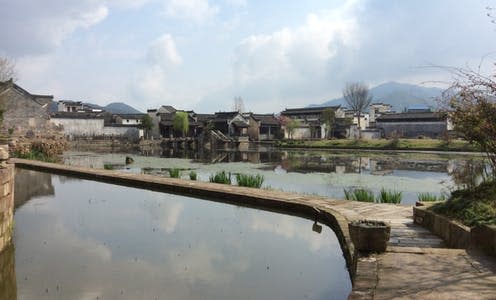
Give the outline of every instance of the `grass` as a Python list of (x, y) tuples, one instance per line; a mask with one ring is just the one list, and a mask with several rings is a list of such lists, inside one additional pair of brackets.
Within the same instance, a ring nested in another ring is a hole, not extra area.
[(375, 197), (372, 191), (369, 190), (364, 188), (352, 188), (346, 189), (345, 187), (344, 191), (345, 197), (346, 200), (350, 200), (362, 202), (375, 202)]
[(231, 184), (231, 173), (226, 173), (225, 171), (221, 171), (214, 174), (210, 175), (209, 180), (210, 182), (224, 184)]
[(387, 190), (385, 188), (381, 188), (380, 192), (376, 200), (380, 203), (399, 204), (401, 202), (402, 196), (402, 192)]
[(426, 192), (427, 193), (418, 193), (417, 195), (418, 201), (425, 202), (431, 202), (442, 201), (446, 200), (445, 196), (443, 195), (438, 196), (434, 194)]
[(105, 170), (114, 170), (114, 165), (113, 165), (109, 163), (105, 163), (103, 167), (104, 167)]
[(450, 151), (480, 151), (477, 147), (467, 142), (468, 141), (454, 139), (447, 143), (446, 141), (439, 139), (399, 139), (396, 138), (392, 139), (362, 140), (346, 139), (318, 140), (307, 141), (297, 140), (291, 140), (281, 141), (276, 144), (280, 147), (297, 148), (318, 148), (331, 149), (335, 148), (350, 149), (383, 149), (410, 150), (427, 150)]
[(236, 174), (236, 179), (239, 186), (251, 187), (256, 188), (260, 188), (262, 185), (264, 181), (264, 176), (259, 174), (255, 175), (247, 174)]
[(496, 180), (485, 182), (474, 188), (455, 191), (451, 193), (451, 197), (447, 200), (433, 205), (430, 209), (439, 214), (441, 214), (458, 221), (468, 226), (474, 226), (484, 224), (496, 224)]
[(180, 178), (180, 169), (176, 168), (173, 168), (168, 170), (169, 172), (169, 176), (172, 178)]
[(191, 180), (192, 180), (196, 181), (197, 179), (197, 175), (196, 171), (190, 171), (189, 175), (190, 179)]

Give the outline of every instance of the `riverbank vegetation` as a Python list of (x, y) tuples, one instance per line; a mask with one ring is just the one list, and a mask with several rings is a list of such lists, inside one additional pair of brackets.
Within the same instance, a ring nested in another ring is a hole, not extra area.
[(169, 176), (172, 178), (180, 178), (180, 169), (176, 168), (173, 168), (168, 170), (169, 172)]
[(10, 156), (24, 159), (37, 160), (47, 162), (60, 162), (63, 153), (67, 148), (67, 143), (63, 140), (35, 140), (37, 141), (19, 143), (9, 146)]
[(399, 204), (402, 199), (402, 192), (400, 191), (389, 190), (384, 188), (382, 188), (377, 196), (377, 198), (371, 190), (361, 187), (352, 187), (350, 188), (346, 188), (342, 191), (344, 191), (345, 199), (348, 200), (363, 202), (388, 203), (386, 204)]
[(434, 205), (430, 208), (436, 213), (441, 214), (458, 221), (468, 226), (474, 226), (482, 224), (496, 224), (496, 181), (484, 182), (473, 189), (465, 189), (452, 192), (451, 197), (446, 201)]
[(404, 139), (399, 138), (395, 139), (376, 139), (372, 140), (358, 139), (342, 139), (320, 140), (284, 140), (276, 142), (276, 146), (283, 148), (304, 148), (327, 149), (350, 149), (383, 150), (419, 150), (442, 151), (457, 151), (476, 152), (481, 151), (481, 148), (464, 140), (458, 139), (445, 140), (424, 138), (414, 139)]
[(485, 76), (475, 71), (464, 69), (452, 69), (453, 74), (457, 80), (452, 85), (445, 93), (445, 99), (444, 103), (449, 111), (454, 130), (466, 140), (475, 145), (485, 153), (488, 163), (476, 172), (477, 169), (468, 169), (473, 179), (471, 183), (458, 190), (452, 192), (450, 197), (447, 201), (434, 205), (430, 208), (435, 212), (456, 220), (468, 226), (473, 226), (481, 224), (496, 224), (496, 101), (496, 82), (493, 76)]
[(226, 173), (225, 171), (221, 171), (211, 175), (210, 174), (209, 181), (213, 183), (228, 184), (230, 185), (231, 183), (231, 173)]
[(264, 176), (258, 174), (254, 175), (250, 174), (243, 174), (239, 173), (241, 174), (236, 174), (236, 180), (238, 185), (241, 186), (257, 188), (261, 187), (264, 181)]

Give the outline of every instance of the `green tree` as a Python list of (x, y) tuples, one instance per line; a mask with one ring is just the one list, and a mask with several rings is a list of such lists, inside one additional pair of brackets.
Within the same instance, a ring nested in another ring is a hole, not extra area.
[(188, 115), (186, 112), (182, 112), (178, 111), (177, 113), (176, 111), (173, 121), (173, 127), (175, 131), (181, 133), (183, 137), (184, 137), (189, 130), (189, 124)]
[(362, 112), (369, 106), (372, 101), (372, 97), (369, 93), (369, 89), (365, 84), (358, 82), (348, 83), (343, 91), (343, 96), (346, 102), (355, 115), (358, 119), (358, 127), (361, 128), (360, 121), (360, 117)]
[(322, 113), (321, 119), (325, 125), (326, 133), (326, 138), (330, 138), (332, 137), (331, 133), (334, 126), (335, 120), (335, 112), (334, 110), (330, 108), (326, 108)]
[(149, 133), (153, 127), (154, 126), (152, 118), (147, 114), (145, 115), (144, 115), (141, 121), (141, 123), (143, 127), (145, 130), (145, 136), (148, 138)]

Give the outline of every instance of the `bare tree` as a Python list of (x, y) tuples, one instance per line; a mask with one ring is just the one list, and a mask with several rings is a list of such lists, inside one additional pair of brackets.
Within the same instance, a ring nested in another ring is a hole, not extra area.
[(15, 67), (13, 63), (8, 59), (3, 57), (0, 57), (0, 82), (3, 82), (12, 79), (14, 79), (15, 75)]
[(239, 96), (234, 98), (234, 102), (233, 109), (234, 111), (238, 111), (239, 113), (243, 113), (245, 110), (244, 103), (243, 99)]
[(357, 82), (352, 83), (347, 83), (347, 84), (343, 91), (343, 96), (346, 102), (358, 119), (358, 127), (361, 128), (360, 123), (360, 117), (362, 112), (369, 106), (372, 101), (372, 97), (369, 93), (368, 87), (363, 83)]

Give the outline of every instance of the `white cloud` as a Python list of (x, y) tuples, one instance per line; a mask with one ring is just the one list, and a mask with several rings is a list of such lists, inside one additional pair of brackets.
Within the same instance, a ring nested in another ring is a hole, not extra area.
[(219, 7), (210, 5), (209, 0), (169, 0), (166, 4), (165, 12), (167, 16), (194, 21), (194, 22), (201, 23), (210, 18), (216, 15), (219, 11)]
[(236, 6), (244, 7), (247, 6), (247, 2), (249, 2), (246, 0), (224, 0), (225, 3), (229, 5)]
[(0, 52), (4, 52), (13, 56), (20, 56), (28, 54), (35, 54), (46, 53), (53, 50), (60, 45), (65, 38), (79, 28), (87, 28), (100, 22), (106, 18), (108, 14), (108, 8), (103, 2), (93, 0), (71, 1), (52, 0), (44, 1), (10, 1), (2, 3), (2, 8), (0, 11), (0, 39), (2, 43), (0, 47)]
[(182, 58), (177, 51), (174, 39), (170, 34), (165, 34), (154, 41), (153, 41), (148, 50), (147, 58), (152, 65), (157, 65), (165, 69), (167, 69), (172, 66), (182, 64)]
[(325, 96), (324, 86), (329, 84), (329, 63), (344, 51), (356, 47), (358, 43), (355, 38), (358, 28), (358, 23), (354, 14), (354, 2), (350, 2), (337, 9), (308, 14), (304, 23), (293, 28), (285, 27), (268, 34), (251, 35), (240, 42), (233, 53), (232, 60), (233, 75), (230, 85), (225, 89), (216, 94), (205, 97), (201, 107), (212, 106), (211, 102), (220, 99), (230, 99), (237, 94), (246, 99), (247, 106), (257, 111), (277, 112), (283, 107), (301, 105), (303, 96), (309, 99)]

